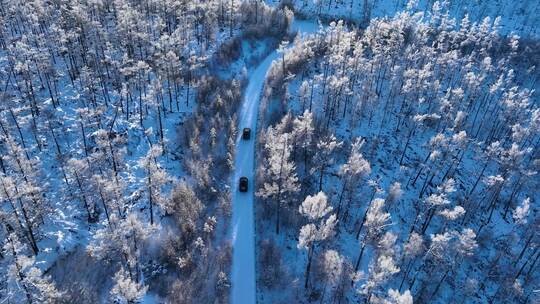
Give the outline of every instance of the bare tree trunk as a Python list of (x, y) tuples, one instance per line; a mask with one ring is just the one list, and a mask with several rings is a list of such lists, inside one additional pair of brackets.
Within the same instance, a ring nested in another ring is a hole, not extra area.
[(305, 277), (305, 281), (304, 288), (307, 289), (309, 281), (310, 272), (314, 250), (314, 244), (312, 243), (308, 251), (308, 262), (306, 268)]
[(280, 167), (280, 171), (278, 179), (278, 190), (276, 214), (276, 234), (279, 234), (280, 211), (281, 205), (281, 198), (282, 178), (282, 173), (284, 160), (284, 156), (287, 143), (287, 138), (284, 142), (281, 159)]
[(149, 195), (149, 200), (150, 218), (150, 222), (152, 226), (154, 224), (153, 211), (153, 201), (152, 197), (153, 197), (152, 191), (152, 187), (151, 174), (150, 169), (148, 169), (147, 176), (148, 187)]
[(445, 273), (441, 279), (438, 283), (434, 291), (431, 296), (431, 299), (435, 299), (435, 297), (437, 293), (440, 288), (440, 287), (446, 278), (450, 270), (450, 267)]
[(33, 303), (31, 295), (29, 290), (25, 283), (24, 284), (25, 275), (22, 271), (22, 268), (18, 261), (18, 255), (15, 249), (15, 246), (10, 236), (7, 237), (9, 243), (10, 241), (13, 256), (14, 260), (14, 263), (18, 278), (19, 278), (20, 286), (22, 286), (24, 292), (29, 304)]

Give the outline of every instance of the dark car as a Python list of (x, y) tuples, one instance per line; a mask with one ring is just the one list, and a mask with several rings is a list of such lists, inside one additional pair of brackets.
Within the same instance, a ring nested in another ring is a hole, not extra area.
[(240, 177), (239, 182), (239, 191), (242, 192), (247, 192), (248, 190), (248, 178), (246, 177)]
[(244, 140), (249, 140), (251, 136), (251, 129), (249, 128), (245, 128), (243, 129), (242, 138)]

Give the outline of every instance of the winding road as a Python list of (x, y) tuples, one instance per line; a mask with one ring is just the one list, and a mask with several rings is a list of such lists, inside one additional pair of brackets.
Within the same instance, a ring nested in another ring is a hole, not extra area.
[[(261, 93), (265, 80), (266, 75), (273, 61), (279, 57), (278, 51), (274, 51), (265, 58), (256, 69), (250, 72), (249, 81), (241, 107), (238, 127), (239, 135), (236, 141), (235, 171), (232, 188), (233, 194), (233, 213), (232, 240), (233, 248), (231, 304), (252, 304), (256, 302), (255, 248), (254, 205), (255, 151), (255, 140), (257, 132), (257, 117)], [(291, 25), (292, 30), (301, 33), (308, 33), (315, 32), (318, 27), (316, 23), (304, 21), (296, 21)], [(249, 192), (240, 193), (238, 189), (238, 179), (243, 176), (249, 178)], [(251, 140), (241, 140), (242, 128), (251, 128)]]

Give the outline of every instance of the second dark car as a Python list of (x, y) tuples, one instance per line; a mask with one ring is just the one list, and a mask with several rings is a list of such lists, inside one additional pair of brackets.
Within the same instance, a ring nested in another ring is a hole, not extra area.
[(242, 134), (242, 139), (245, 140), (249, 140), (251, 136), (251, 129), (249, 128), (244, 128)]
[(239, 182), (239, 191), (242, 192), (247, 192), (248, 190), (248, 178), (246, 177), (240, 177)]

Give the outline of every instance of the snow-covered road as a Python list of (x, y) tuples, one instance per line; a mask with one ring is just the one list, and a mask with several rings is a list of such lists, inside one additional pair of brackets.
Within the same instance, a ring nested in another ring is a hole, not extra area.
[[(232, 273), (232, 286), (231, 299), (233, 304), (251, 304), (256, 302), (255, 250), (254, 207), (255, 145), (255, 140), (257, 132), (257, 118), (260, 95), (263, 87), (266, 74), (274, 60), (278, 58), (278, 52), (274, 51), (265, 58), (255, 70), (250, 71), (249, 78), (249, 83), (245, 92), (239, 119), (239, 133), (236, 143), (235, 171), (232, 188), (233, 194), (233, 217), (232, 238), (233, 250)], [(313, 32), (317, 30), (317, 25), (311, 22), (295, 21), (291, 28), (300, 32)], [(238, 190), (238, 181), (243, 175), (249, 179), (249, 191), (241, 194)], [(241, 140), (242, 128), (251, 128), (251, 140)]]
[[(278, 53), (274, 51), (250, 74), (248, 86), (245, 93), (239, 119), (239, 135), (236, 145), (235, 173), (233, 181), (233, 230), (232, 234), (233, 252), (232, 281), (232, 304), (244, 304), (255, 303), (256, 290), (255, 285), (254, 214), (253, 204), (254, 202), (255, 140), (257, 129), (257, 117), (260, 93), (264, 84), (266, 73), (274, 59), (278, 58)], [(249, 178), (249, 191), (241, 194), (238, 189), (238, 181), (241, 176)], [(251, 128), (251, 139), (247, 141), (241, 139), (242, 128)]]

